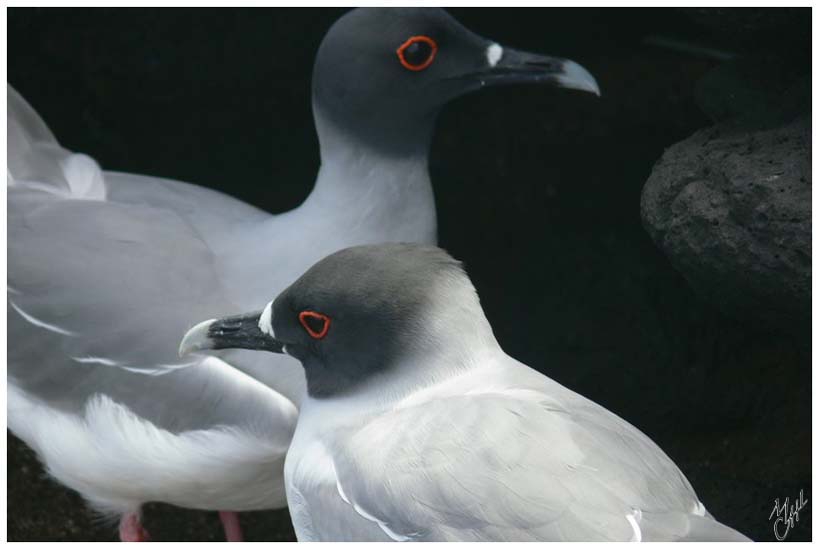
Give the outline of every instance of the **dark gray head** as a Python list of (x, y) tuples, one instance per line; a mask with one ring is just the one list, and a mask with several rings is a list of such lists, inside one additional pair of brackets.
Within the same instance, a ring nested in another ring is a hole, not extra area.
[(545, 83), (599, 93), (595, 80), (585, 69), (572, 61), (522, 52), (503, 47), (468, 30), (440, 8), (357, 8), (339, 19), (327, 33), (317, 53), (313, 76), (313, 100), (317, 124), (331, 123), (341, 132), (353, 133), (357, 139), (388, 154), (401, 155), (426, 152), (437, 113), (446, 102), (453, 98), (486, 85), (529, 82)]
[(287, 353), (300, 360), (305, 368), (309, 396), (323, 397), (345, 393), (375, 375), (386, 373), (414, 354), (421, 358), (444, 347), (458, 345), (463, 339), (492, 337), (472, 286), (459, 263), (441, 249), (432, 246), (405, 244), (385, 244), (348, 248), (326, 257), (311, 268), (262, 311), (200, 323), (185, 335), (179, 353), (205, 349), (244, 348)]

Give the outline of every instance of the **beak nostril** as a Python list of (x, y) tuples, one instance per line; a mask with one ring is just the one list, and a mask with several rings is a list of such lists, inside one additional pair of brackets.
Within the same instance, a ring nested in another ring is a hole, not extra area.
[(229, 321), (218, 324), (220, 325), (214, 327), (214, 333), (221, 335), (238, 332), (242, 327), (241, 322), (237, 321)]

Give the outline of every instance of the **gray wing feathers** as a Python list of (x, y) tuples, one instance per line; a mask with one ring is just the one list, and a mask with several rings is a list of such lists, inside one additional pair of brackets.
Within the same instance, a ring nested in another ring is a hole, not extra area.
[(74, 154), (60, 147), (53, 135), (37, 114), (11, 86), (7, 85), (8, 120), (7, 125), (7, 156), (10, 192), (21, 186), (31, 190), (38, 190), (60, 196), (101, 200), (105, 198), (105, 186), (103, 176), (97, 163), (86, 155)]
[[(560, 540), (573, 531), (575, 536), (591, 540), (606, 540), (609, 527), (614, 523), (606, 510), (623, 506), (612, 494), (592, 487), (595, 482), (583, 468), (584, 453), (568, 439), (565, 422), (543, 422), (544, 412), (535, 404), (486, 395), (442, 399), (433, 404), (397, 411), (370, 423), (350, 439), (350, 450), (358, 449), (358, 457), (366, 457), (356, 462), (335, 461), (340, 480), (350, 499), (376, 517), (389, 518), (385, 525), (392, 531), (418, 540)], [(600, 510), (593, 508), (582, 513), (578, 501), (594, 494), (599, 496)], [(612, 538), (628, 541), (630, 529), (624, 520)], [(586, 491), (580, 491), (564, 481), (571, 476), (575, 485), (582, 479)], [(349, 477), (366, 483), (348, 488), (343, 483)], [(369, 462), (368, 448), (378, 449), (378, 461)], [(400, 425), (404, 429), (393, 431), (389, 425)], [(551, 446), (550, 441), (563, 442)]]
[(19, 141), (23, 135), (25, 140), (29, 142), (52, 143), (57, 144), (56, 140), (54, 136), (36, 112), (11, 85), (7, 84), (7, 102), (8, 112), (9, 132), (13, 131), (21, 133), (8, 136), (10, 138), (14, 136), (15, 140), (9, 139), (9, 142), (14, 141)]
[[(220, 282), (211, 249), (188, 219), (157, 204), (125, 204), (106, 201), (106, 184), (97, 164), (85, 155), (74, 155), (61, 148), (40, 118), (12, 87), (8, 87), (8, 144), (9, 170), (8, 207), (8, 378), (32, 396), (66, 410), (79, 412), (94, 392), (109, 395), (152, 418), (162, 420), (166, 426), (200, 424), (213, 416), (205, 411), (190, 411), (205, 420), (175, 419), (170, 411), (163, 411), (158, 397), (168, 393), (191, 399), (207, 395), (222, 399), (206, 380), (189, 374), (187, 386), (175, 376), (157, 378), (136, 373), (157, 373), (183, 365), (177, 356), (178, 339), (193, 323), (235, 310)], [(219, 409), (210, 398), (199, 400), (212, 410)], [(225, 379), (224, 373), (211, 373), (215, 380)]]
[[(697, 497), (681, 472), (648, 438), (616, 416), (575, 394), (571, 398), (581, 401), (566, 407), (546, 394), (535, 400), (490, 393), (445, 398), (381, 415), (347, 438), (347, 443), (334, 458), (340, 484), (350, 500), (362, 510), (381, 521), (383, 529), (403, 537), (420, 540), (621, 540), (676, 539), (686, 537)], [(656, 524), (645, 529), (655, 513)], [(639, 525), (635, 530), (629, 516)]]
[[(235, 308), (224, 299), (209, 250), (182, 221), (170, 214), (146, 208), (121, 206), (97, 201), (43, 199), (31, 205), (10, 196), (8, 256), (9, 299), (8, 314), (9, 357), (8, 378), (34, 396), (64, 410), (80, 412), (91, 395), (103, 393), (171, 431), (201, 427), (219, 417), (240, 419), (242, 415), (225, 414), (226, 403), (217, 403), (229, 394), (225, 386), (228, 373), (201, 370), (150, 376), (141, 373), (158, 373), (200, 360), (181, 362), (177, 355), (178, 338), (195, 322), (231, 311)], [(176, 409), (181, 401), (188, 403), (183, 413)]]
[(27, 205), (10, 197), (8, 256), (8, 283), (13, 290), (8, 300), (14, 311), (64, 332), (61, 347), (66, 356), (77, 358), (102, 358), (135, 367), (176, 363), (177, 339), (196, 321), (230, 311), (231, 303), (218, 299), (224, 293), (216, 276), (211, 252), (182, 221), (172, 214), (147, 208), (129, 207), (102, 202), (75, 200), (47, 200)]

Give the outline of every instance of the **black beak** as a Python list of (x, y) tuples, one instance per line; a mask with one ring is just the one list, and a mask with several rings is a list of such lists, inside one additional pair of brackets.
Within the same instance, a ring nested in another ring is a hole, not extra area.
[(179, 349), (179, 355), (182, 356), (195, 351), (227, 349), (234, 348), (254, 350), (262, 350), (277, 353), (285, 353), (284, 348), (285, 344), (271, 336), (260, 328), (260, 319), (262, 311), (252, 313), (204, 321), (191, 328), (182, 339)]
[(581, 65), (571, 60), (535, 54), (502, 47), (496, 44), (490, 44), (486, 51), (486, 68), (463, 75), (457, 78), (472, 81), (473, 85), (480, 87), (505, 84), (534, 83), (548, 84), (560, 87), (581, 90), (600, 96), (600, 89), (594, 77)]

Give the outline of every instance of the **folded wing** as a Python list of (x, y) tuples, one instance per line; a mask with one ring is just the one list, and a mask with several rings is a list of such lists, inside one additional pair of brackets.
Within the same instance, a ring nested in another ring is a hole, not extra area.
[(702, 507), (687, 480), (670, 459), (644, 435), (618, 417), (568, 390), (560, 397), (531, 390), (514, 391), (445, 397), (384, 414), (350, 436), (334, 458), (340, 488), (347, 500), (393, 538), (416, 540), (623, 540), (681, 540), (698, 533), (714, 540), (743, 536), (703, 516)]

